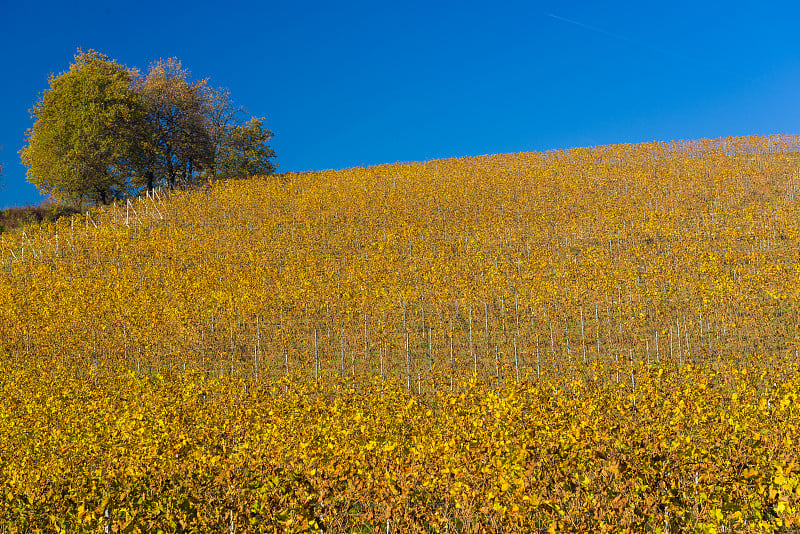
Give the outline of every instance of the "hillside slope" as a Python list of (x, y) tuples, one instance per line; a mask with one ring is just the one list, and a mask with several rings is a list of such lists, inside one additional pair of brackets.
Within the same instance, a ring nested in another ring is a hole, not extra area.
[[(699, 358), (736, 352), (793, 351), (797, 340), (796, 324), (798, 224), (794, 154), (729, 156), (718, 141), (690, 149), (658, 144), (469, 158), (295, 175), (219, 183), (204, 191), (147, 199), (62, 220), (56, 225), (3, 238), (0, 249), (3, 342), (0, 353), (65, 355), (78, 359), (133, 359), (144, 356), (195, 365), (204, 351), (209, 361), (251, 361), (254, 347), (266, 355), (262, 364), (271, 368), (293, 367), (313, 365), (313, 331), (327, 370), (339, 369), (342, 344), (347, 354), (355, 353), (359, 372), (375, 372), (375, 356), (385, 344), (392, 374), (406, 375), (404, 330), (417, 357), (412, 370), (430, 375), (424, 358), (440, 359), (452, 331), (459, 374), (473, 370), (477, 353), (479, 371), (490, 371), (485, 336), (507, 356), (512, 336), (529, 364), (537, 336), (549, 356), (587, 355), (598, 357), (645, 352), (645, 340), (664, 348), (670, 327), (686, 344), (686, 356)], [(730, 152), (761, 151), (769, 140), (744, 138)], [(466, 358), (470, 320), (473, 324), (473, 355)]]
[(800, 274), (798, 136), (775, 136), (632, 145), (476, 157), (224, 181), (194, 192), (159, 193), (0, 237), (0, 532), (220, 532), (775, 532), (800, 526), (800, 427), (798, 366)]

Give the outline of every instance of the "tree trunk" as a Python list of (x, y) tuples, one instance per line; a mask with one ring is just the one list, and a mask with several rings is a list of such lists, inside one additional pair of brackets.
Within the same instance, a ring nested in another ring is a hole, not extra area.
[(192, 176), (193, 172), (193, 159), (190, 157), (188, 161), (188, 164), (187, 173), (184, 181), (188, 183)]

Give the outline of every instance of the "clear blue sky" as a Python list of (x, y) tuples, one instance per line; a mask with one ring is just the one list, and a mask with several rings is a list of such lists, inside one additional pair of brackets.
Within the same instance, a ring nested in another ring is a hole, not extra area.
[(27, 182), (17, 152), (25, 143), (25, 130), (32, 125), (28, 111), (47, 84), (47, 76), (67, 69), (78, 47), (98, 50), (128, 66), (144, 68), (158, 58), (178, 57), (194, 76), (231, 89), (234, 100), (255, 115), (268, 117), (280, 171), (298, 171), (450, 157), (617, 143), (755, 134), (800, 132), (800, 8), (796, 2), (493, 2), (418, 2), (413, 0), (365, 2), (282, 1), (170, 2), (100, 0), (27, 2), (0, 0), (0, 161), (6, 162), (6, 189), (0, 192), (0, 208), (41, 201), (36, 189)]

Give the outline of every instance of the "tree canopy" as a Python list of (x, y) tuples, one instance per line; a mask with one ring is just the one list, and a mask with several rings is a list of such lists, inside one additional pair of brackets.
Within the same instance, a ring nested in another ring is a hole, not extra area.
[(231, 125), (225, 129), (225, 133), (218, 148), (215, 168), (216, 172), (224, 176), (270, 175), (275, 170), (271, 161), (275, 153), (268, 143), (274, 134), (263, 127), (264, 119), (253, 117), (244, 125)]
[(175, 58), (153, 62), (144, 75), (135, 69), (129, 69), (95, 51), (78, 51), (67, 72), (49, 76), (49, 87), (30, 111), (35, 124), (28, 131), (28, 144), (20, 152), (23, 163), (28, 166), (28, 180), (56, 200), (81, 205), (86, 202), (105, 203), (142, 190), (162, 186), (172, 188), (200, 179), (274, 173), (274, 152), (267, 144), (274, 134), (265, 128), (263, 118), (254, 118), (245, 123), (238, 118), (244, 110), (233, 105), (229, 91), (210, 87), (207, 80), (192, 82), (189, 71)]
[(85, 201), (106, 203), (127, 193), (130, 159), (136, 139), (136, 126), (144, 121), (146, 110), (144, 100), (132, 90), (130, 73), (116, 62), (94, 51), (84, 52), (79, 51), (68, 71), (56, 76), (49, 76), (49, 89), (43, 92), (31, 112), (35, 124), (28, 132), (28, 145), (20, 152), (23, 163), (28, 166), (28, 180), (56, 200), (81, 204)]
[(134, 83), (135, 91), (146, 101), (148, 130), (145, 147), (149, 169), (145, 169), (145, 184), (152, 189), (154, 180), (172, 187), (181, 182), (189, 181), (195, 172), (210, 167), (212, 154), (205, 110), (206, 80), (192, 84), (189, 80), (189, 71), (183, 68), (180, 61), (173, 58), (156, 62), (150, 66), (147, 76), (137, 78)]

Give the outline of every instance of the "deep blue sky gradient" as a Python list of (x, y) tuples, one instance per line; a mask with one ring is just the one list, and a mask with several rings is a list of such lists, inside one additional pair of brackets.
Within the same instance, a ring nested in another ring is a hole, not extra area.
[(800, 4), (793, 2), (470, 2), (330, 2), (316, 1), (136, 2), (111, 0), (23, 2), (0, 0), (0, 160), (6, 163), (6, 189), (0, 192), (0, 208), (42, 201), (35, 188), (27, 183), (17, 152), (25, 144), (25, 130), (32, 125), (28, 110), (47, 86), (47, 76), (67, 69), (78, 47), (100, 51), (126, 65), (144, 68), (158, 58), (178, 57), (196, 78), (209, 78), (212, 85), (229, 87), (236, 102), (246, 107), (251, 115), (267, 116), (280, 171), (301, 171), (449, 157), (619, 143), (757, 134), (800, 132)]

